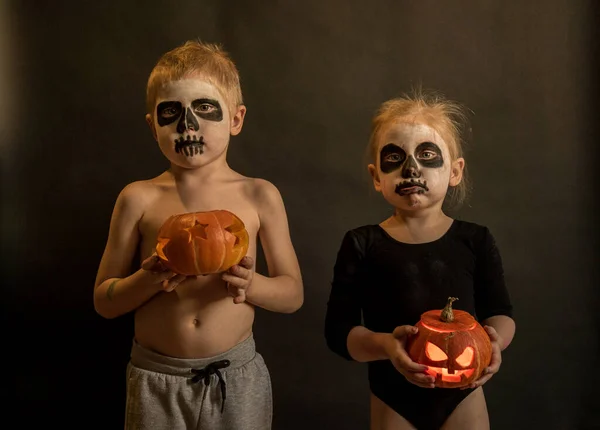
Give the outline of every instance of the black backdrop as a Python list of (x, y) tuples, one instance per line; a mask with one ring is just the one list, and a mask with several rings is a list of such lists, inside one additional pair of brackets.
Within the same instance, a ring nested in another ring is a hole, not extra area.
[(321, 333), (332, 267), (344, 231), (355, 226), (381, 221), (390, 211), (371, 187), (363, 161), (370, 117), (377, 105), (421, 82), (466, 104), (474, 111), (472, 141), (466, 156), (475, 189), (470, 202), (455, 216), (490, 226), (504, 255), (507, 278), (516, 310), (517, 336), (505, 354), (502, 369), (485, 387), (493, 429), (599, 429), (598, 400), (593, 388), (598, 376), (598, 250), (595, 226), (598, 98), (596, 45), (597, 7), (583, 0), (554, 0), (519, 2), (471, 1), (395, 1), (345, 2), (340, 0), (291, 2), (145, 1), (3, 1), (0, 6), (0, 140), (2, 159), (2, 252), (5, 349), (3, 362), (9, 385), (3, 391), (17, 407), (11, 409), (23, 425), (58, 424), (63, 428), (121, 428), (124, 400), (124, 370), (132, 337), (131, 316), (105, 321), (93, 312), (92, 289), (115, 198), (124, 184), (158, 174), (167, 167), (144, 122), (145, 79), (161, 53), (193, 37), (223, 44), (239, 66), (248, 113), (243, 133), (231, 141), (229, 163), (245, 175), (267, 178), (278, 186), (284, 198), (305, 282), (306, 304), (294, 315), (257, 311), (256, 341), (270, 368), (274, 385), (276, 429), (365, 429), (368, 422), (368, 392), (365, 366), (342, 361), (327, 350)]

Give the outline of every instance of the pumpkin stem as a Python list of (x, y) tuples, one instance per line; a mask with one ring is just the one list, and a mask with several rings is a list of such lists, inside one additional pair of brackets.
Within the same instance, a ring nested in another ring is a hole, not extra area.
[(457, 300), (459, 299), (454, 297), (449, 297), (446, 305), (442, 311), (441, 314), (441, 320), (448, 323), (453, 322), (454, 318), (452, 307), (452, 303)]

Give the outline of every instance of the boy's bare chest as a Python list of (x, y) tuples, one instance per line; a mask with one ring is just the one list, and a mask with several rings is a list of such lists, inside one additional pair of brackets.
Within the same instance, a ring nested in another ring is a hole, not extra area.
[(142, 253), (144, 248), (153, 247), (157, 238), (158, 231), (163, 224), (170, 216), (185, 213), (218, 210), (227, 210), (235, 214), (243, 221), (250, 236), (250, 247), (255, 248), (255, 238), (259, 228), (259, 220), (256, 206), (248, 199), (239, 193), (229, 193), (225, 190), (219, 193), (200, 194), (193, 196), (181, 196), (177, 191), (166, 191), (150, 205), (146, 209), (138, 227), (142, 237)]

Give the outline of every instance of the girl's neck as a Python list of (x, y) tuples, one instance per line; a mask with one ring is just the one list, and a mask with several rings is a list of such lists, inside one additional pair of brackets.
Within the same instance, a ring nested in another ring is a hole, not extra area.
[(439, 208), (431, 208), (431, 211), (419, 211), (419, 213), (407, 213), (396, 210), (394, 214), (380, 225), (393, 237), (401, 242), (414, 243), (424, 243), (433, 241), (439, 238), (445, 234), (453, 223), (453, 219), (449, 217)]

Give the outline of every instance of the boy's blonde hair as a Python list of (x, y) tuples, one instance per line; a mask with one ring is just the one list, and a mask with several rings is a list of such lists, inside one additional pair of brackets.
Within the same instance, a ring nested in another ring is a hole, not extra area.
[[(380, 106), (372, 120), (371, 129), (371, 135), (368, 146), (368, 155), (370, 162), (376, 164), (378, 146), (382, 131), (390, 124), (404, 121), (409, 122), (424, 123), (438, 132), (449, 146), (451, 162), (463, 156), (465, 142), (462, 136), (467, 125), (467, 116), (464, 107), (457, 102), (449, 100), (439, 93), (420, 89), (415, 89), (411, 95), (406, 95), (386, 101)], [(455, 187), (450, 187), (448, 196), (451, 204), (458, 206), (466, 200), (470, 188), (465, 165), (461, 182)]]
[(235, 65), (229, 56), (219, 45), (206, 43), (199, 41), (187, 41), (182, 45), (162, 55), (150, 74), (147, 85), (146, 104), (148, 113), (153, 115), (157, 94), (161, 87), (170, 82), (190, 77), (197, 77), (205, 80), (217, 88), (225, 99), (232, 116), (236, 112), (238, 107), (243, 104), (239, 73)]

